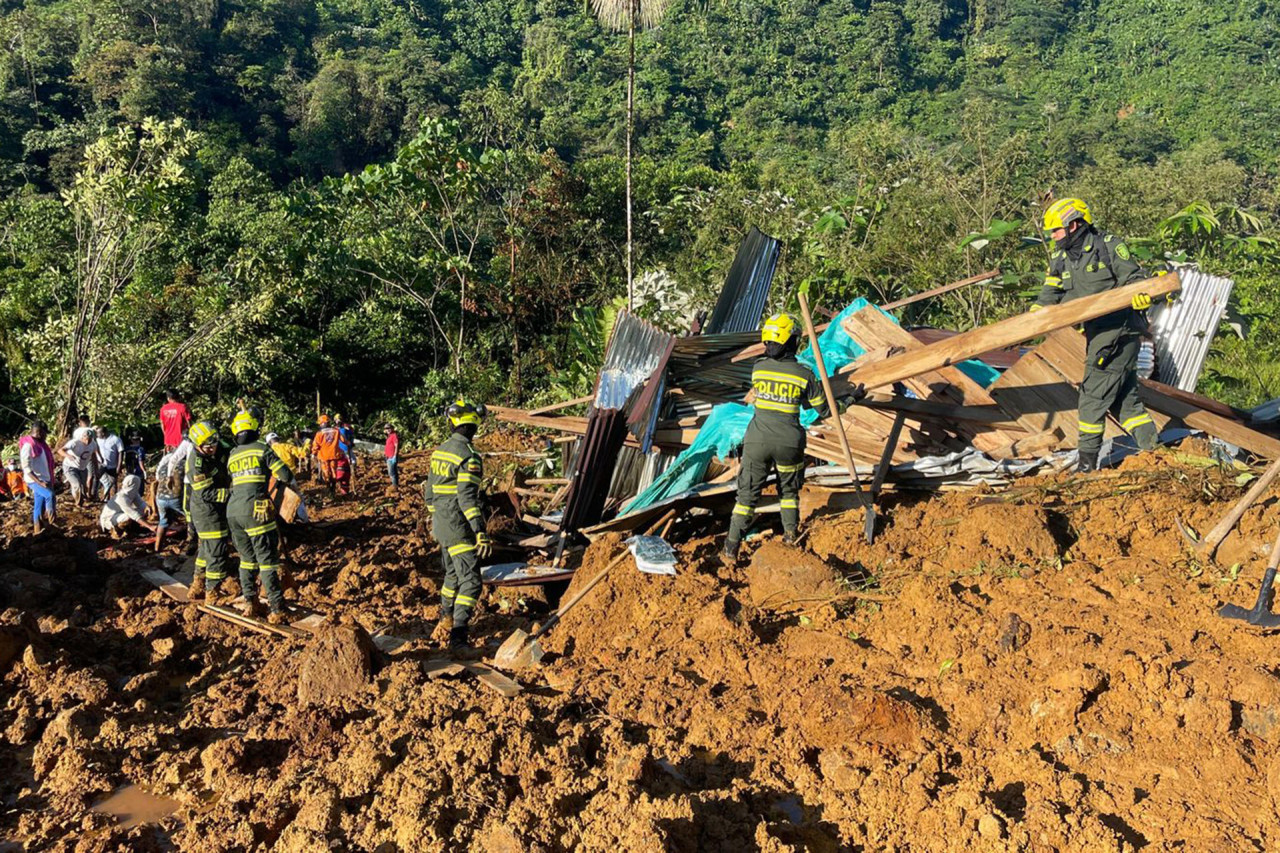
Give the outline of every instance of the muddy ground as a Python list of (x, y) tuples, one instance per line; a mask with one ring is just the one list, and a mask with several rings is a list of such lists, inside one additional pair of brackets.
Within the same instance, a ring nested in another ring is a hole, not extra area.
[[(647, 577), (624, 563), (550, 636), (545, 666), (519, 677), (526, 691), (508, 700), (470, 680), (427, 678), (421, 663), (436, 657), (438, 558), (417, 527), (422, 505), (412, 487), (393, 495), (381, 466), (368, 463), (356, 498), (331, 502), (310, 488), (317, 525), (294, 548), (297, 599), (337, 620), (306, 644), (248, 633), (167, 599), (139, 578), (136, 567), (154, 562), (140, 543), (117, 544), (94, 533), (89, 514), (72, 512), (65, 530), (31, 539), (26, 507), (1, 506), (0, 625), (0, 850), (399, 851), (1273, 850), (1280, 846), (1280, 638), (1215, 616), (1223, 602), (1252, 603), (1280, 510), (1274, 497), (1249, 512), (1211, 566), (1187, 559), (1174, 518), (1206, 531), (1241, 492), (1231, 473), (1188, 465), (1167, 453), (1140, 457), (1087, 481), (1061, 475), (1023, 480), (1007, 491), (894, 496), (875, 546), (861, 542), (861, 511), (817, 516), (799, 549), (783, 545), (766, 527), (734, 570), (718, 564), (714, 525), (694, 520), (672, 530), (682, 562), (676, 578)], [(125, 830), (91, 806), (131, 782), (181, 804), (163, 821)], [(533, 589), (488, 594), (475, 634), (489, 650), (544, 606)], [(382, 628), (412, 641), (390, 656), (372, 650), (366, 634)], [(609, 538), (585, 553), (587, 569), (602, 567), (620, 546)], [(402, 479), (416, 485), (426, 469), (421, 455), (404, 460)]]

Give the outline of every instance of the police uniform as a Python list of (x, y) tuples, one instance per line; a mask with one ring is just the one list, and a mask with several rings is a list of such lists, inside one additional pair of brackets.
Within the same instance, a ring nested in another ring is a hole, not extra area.
[(726, 553), (734, 554), (752, 519), (768, 476), (776, 469), (777, 474), (783, 526), (788, 537), (794, 537), (799, 524), (799, 494), (803, 479), (806, 433), (799, 420), (801, 408), (814, 408), (822, 419), (829, 411), (821, 384), (811, 371), (792, 356), (761, 358), (754, 366), (751, 380), (754, 393), (753, 415), (744, 438), (738, 482), (738, 493), (725, 546)]
[(254, 574), (259, 575), (272, 613), (282, 612), (284, 601), (278, 574), (280, 566), (278, 529), (268, 490), (270, 476), (290, 487), (296, 482), (291, 471), (263, 441), (255, 440), (233, 448), (228, 457), (227, 468), (231, 484), (226, 513), (232, 539), (240, 558), (239, 576), (243, 596), (252, 603), (257, 600), (257, 585)]
[(451, 618), (454, 630), (465, 632), (482, 588), (477, 549), (480, 541), (486, 541), (480, 489), (483, 473), (480, 457), (465, 435), (455, 432), (432, 453), (429, 478), (424, 487), (424, 497), (432, 519), (432, 535), (440, 545), (444, 570), (444, 581), (441, 590), (441, 618)]
[[(1087, 352), (1084, 378), (1079, 389), (1079, 451), (1084, 471), (1095, 466), (1102, 442), (1107, 414), (1112, 413), (1142, 449), (1151, 449), (1157, 444), (1157, 428), (1139, 398), (1136, 368), (1141, 336), (1146, 327), (1145, 314), (1128, 308), (1083, 323)], [(1093, 295), (1149, 277), (1121, 239), (1083, 224), (1087, 231), (1080, 239), (1079, 253), (1055, 248), (1037, 303), (1043, 307)]]
[(230, 560), (227, 509), (230, 481), (226, 471), (230, 447), (219, 441), (213, 454), (205, 455), (196, 448), (187, 455), (186, 478), (190, 480), (188, 510), (190, 520), (198, 532), (198, 546), (195, 567), (196, 574), (203, 577), (207, 586), (212, 589), (225, 578)]

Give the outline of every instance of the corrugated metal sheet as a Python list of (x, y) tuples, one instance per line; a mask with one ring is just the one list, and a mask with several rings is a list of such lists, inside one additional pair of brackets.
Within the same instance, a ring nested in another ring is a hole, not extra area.
[(1225, 312), (1234, 284), (1233, 279), (1210, 275), (1188, 265), (1177, 269), (1183, 288), (1173, 305), (1161, 304), (1151, 310), (1151, 322), (1157, 359), (1157, 380), (1185, 391), (1194, 391), (1214, 336)]
[(767, 302), (780, 252), (780, 241), (761, 232), (753, 226), (740, 245), (714, 310), (704, 329), (708, 335), (730, 332), (743, 332), (757, 330)]

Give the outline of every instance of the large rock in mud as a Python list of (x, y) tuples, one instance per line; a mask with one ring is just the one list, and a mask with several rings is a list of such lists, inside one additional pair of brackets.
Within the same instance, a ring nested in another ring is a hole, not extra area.
[(798, 605), (811, 606), (838, 596), (842, 590), (838, 576), (834, 570), (822, 560), (805, 551), (775, 540), (765, 542), (754, 554), (746, 573), (750, 601), (753, 606), (766, 609), (785, 609)]
[(299, 668), (297, 694), (300, 705), (322, 704), (346, 699), (362, 691), (371, 683), (374, 671), (373, 662), (375, 648), (371, 638), (364, 628), (355, 624), (320, 625), (315, 637), (303, 652)]

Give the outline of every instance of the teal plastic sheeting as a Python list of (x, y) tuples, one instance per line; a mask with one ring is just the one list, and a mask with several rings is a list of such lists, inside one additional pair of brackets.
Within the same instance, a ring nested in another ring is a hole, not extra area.
[[(715, 406), (692, 443), (663, 474), (621, 510), (621, 516), (640, 510), (688, 491), (703, 481), (708, 467), (713, 458), (725, 459), (741, 445), (753, 413), (752, 407), (734, 402)], [(817, 340), (828, 372), (838, 369), (865, 353), (865, 349), (844, 331), (842, 322), (847, 316), (869, 306), (877, 307), (864, 298), (858, 298), (837, 314)], [(993, 382), (999, 373), (981, 361), (967, 361), (957, 365), (961, 370), (985, 387)], [(797, 359), (818, 374), (811, 346), (798, 353)], [(800, 422), (807, 428), (817, 420), (817, 411), (803, 408)]]

